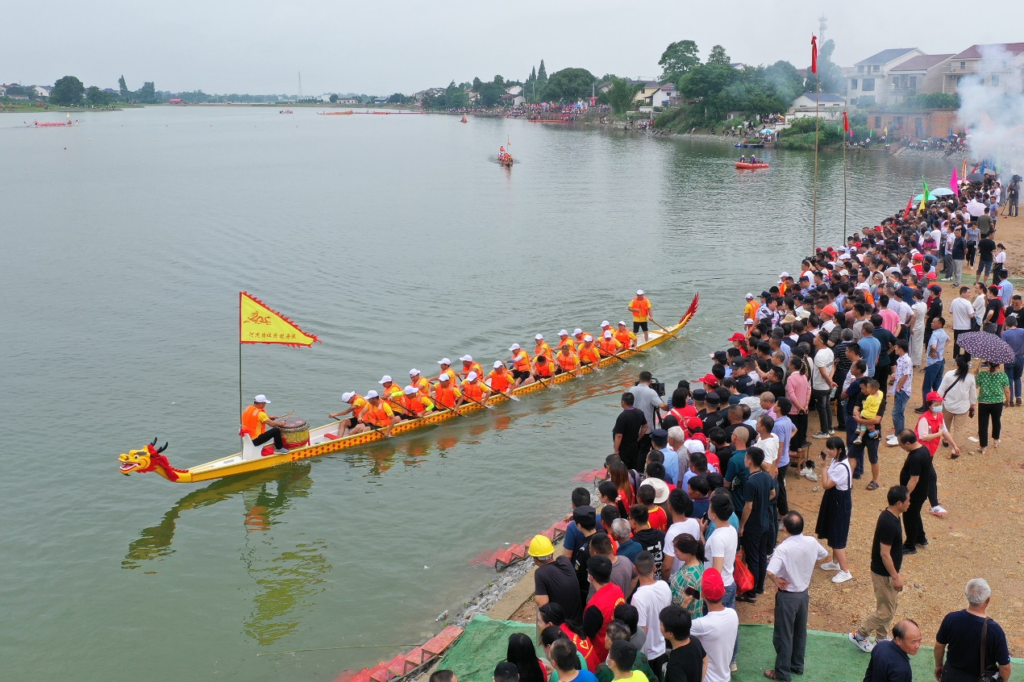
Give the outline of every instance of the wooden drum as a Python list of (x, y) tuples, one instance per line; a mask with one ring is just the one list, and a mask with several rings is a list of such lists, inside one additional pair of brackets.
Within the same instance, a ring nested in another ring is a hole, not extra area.
[(282, 436), (285, 448), (291, 450), (309, 446), (309, 428), (306, 420), (296, 418), (292, 418), (285, 421), (285, 426), (281, 428)]

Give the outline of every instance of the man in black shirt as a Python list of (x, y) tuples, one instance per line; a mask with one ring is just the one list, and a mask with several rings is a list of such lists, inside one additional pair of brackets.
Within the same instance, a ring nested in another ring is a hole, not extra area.
[(567, 619), (578, 623), (582, 615), (581, 589), (573, 567), (568, 557), (560, 555), (556, 558), (550, 540), (542, 535), (537, 535), (531, 542), (528, 550), (537, 565), (535, 573), (535, 599), (538, 607), (551, 603), (558, 604), (563, 610)]
[(997, 247), (996, 242), (988, 236), (983, 235), (978, 244), (978, 267), (976, 276), (978, 281), (985, 282), (992, 270), (994, 258), (993, 254)]
[(617, 418), (613, 430), (613, 445), (614, 451), (629, 469), (638, 469), (639, 443), (650, 427), (642, 411), (633, 407), (635, 398), (632, 393), (627, 392), (622, 395), (621, 404), (623, 410)]
[(932, 458), (928, 449), (919, 442), (914, 431), (905, 429), (898, 434), (899, 446), (908, 453), (899, 476), (900, 485), (905, 486), (909, 491), (910, 506), (903, 519), (906, 535), (906, 539), (903, 548), (903, 554), (917, 554), (916, 545), (928, 545), (921, 517), (921, 509), (928, 496), (928, 482), (934, 474)]
[[(864, 401), (867, 397), (865, 383), (874, 380), (862, 376), (856, 395), (852, 397), (847, 409), (852, 423), (847, 426), (849, 457), (857, 460), (853, 475), (854, 479), (860, 479), (863, 474), (865, 451), (869, 460), (872, 478), (868, 486), (868, 490), (874, 490), (878, 488), (880, 474), (878, 460), (878, 450), (880, 441), (879, 437), (871, 438), (865, 436), (860, 445), (855, 443), (856, 427), (860, 422)], [(878, 386), (882, 394), (882, 401), (874, 418), (868, 421), (875, 425), (867, 430), (878, 429), (885, 414), (888, 396), (884, 387)]]
[(871, 653), (871, 658), (863, 682), (913, 682), (913, 676), (909, 656), (914, 655), (918, 652), (922, 641), (922, 633), (914, 620), (904, 619), (892, 627), (893, 639), (880, 641)]
[(707, 668), (707, 655), (699, 640), (690, 636), (692, 620), (688, 612), (678, 605), (671, 605), (661, 610), (659, 616), (661, 632), (671, 648), (663, 682), (697, 682), (704, 679)]
[[(1011, 662), (1005, 633), (999, 624), (987, 615), (992, 593), (987, 581), (979, 578), (970, 580), (966, 585), (965, 592), (969, 604), (967, 609), (947, 614), (943, 620), (936, 635), (936, 645), (934, 650), (936, 679), (948, 680), (977, 680), (983, 667), (986, 674), (994, 679), (997, 672), (1000, 680), (1009, 680), (1011, 673)], [(985, 659), (983, 664), (981, 658), (983, 651)], [(984, 645), (982, 639), (983, 630), (985, 635)]]
[[(871, 558), (871, 575), (876, 603), (876, 610), (864, 620), (855, 632), (849, 634), (849, 639), (861, 650), (870, 653), (877, 643), (885, 640), (897, 606), (899, 593), (904, 587), (899, 572), (902, 564), (903, 532), (900, 516), (905, 513), (910, 503), (909, 494), (905, 486), (893, 486), (887, 493), (888, 507), (881, 513), (877, 521), (872, 543)], [(868, 640), (873, 631), (875, 635), (875, 643)]]
[(636, 504), (631, 507), (629, 512), (631, 529), (633, 530), (633, 540), (639, 543), (644, 550), (651, 553), (655, 561), (654, 580), (662, 580), (661, 571), (664, 555), (665, 532), (650, 527), (649, 520), (649, 512), (643, 504)]
[(772, 476), (761, 468), (764, 458), (763, 449), (756, 447), (750, 447), (746, 450), (745, 461), (749, 475), (743, 486), (744, 505), (739, 525), (739, 534), (749, 568), (754, 575), (755, 583), (754, 590), (736, 598), (737, 600), (752, 603), (756, 603), (756, 595), (763, 593), (767, 566), (767, 554), (770, 533), (773, 526), (770, 501), (775, 498), (776, 493)]

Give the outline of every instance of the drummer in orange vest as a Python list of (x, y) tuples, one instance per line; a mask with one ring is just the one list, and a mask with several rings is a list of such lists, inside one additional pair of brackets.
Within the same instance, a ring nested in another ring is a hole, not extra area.
[(358, 416), (367, 404), (367, 400), (353, 392), (347, 392), (342, 395), (342, 400), (350, 405), (348, 409), (338, 412), (329, 414), (329, 418), (336, 418), (344, 416), (351, 413), (352, 417), (348, 420), (342, 421), (341, 429), (339, 433), (339, 437), (344, 437), (365, 431), (368, 429), (358, 422)]
[[(284, 448), (283, 438), (280, 430), (286, 423), (278, 420), (278, 416), (270, 416), (266, 415), (265, 406), (271, 403), (263, 394), (255, 396), (253, 404), (245, 409), (241, 416), (241, 431), (250, 437), (254, 446), (259, 446), (271, 440), (274, 441), (275, 454), (285, 454), (289, 451)], [(271, 428), (267, 429), (268, 424)]]
[(611, 330), (609, 329), (604, 332), (603, 337), (598, 343), (598, 348), (603, 356), (607, 356), (615, 354), (622, 350), (622, 345), (615, 339)]
[(560, 352), (556, 355), (555, 359), (557, 367), (556, 371), (556, 375), (568, 372), (572, 372), (580, 367), (580, 360), (572, 348), (572, 344), (568, 342), (560, 348)]
[(541, 380), (553, 376), (554, 372), (554, 363), (549, 361), (548, 355), (538, 354), (534, 359), (532, 376), (534, 380)]
[(514, 343), (509, 349), (512, 354), (512, 360), (513, 366), (512, 373), (516, 386), (526, 385), (533, 382), (531, 371), (531, 363), (527, 352), (521, 348), (519, 344)]
[(473, 360), (472, 356), (466, 355), (460, 358), (463, 368), (459, 373), (463, 378), (467, 377), (470, 372), (476, 372), (479, 378), (484, 375), (481, 365)]
[(620, 321), (618, 324), (618, 328), (614, 334), (617, 341), (621, 344), (623, 348), (631, 348), (636, 346), (637, 342), (637, 338), (635, 333), (629, 331), (624, 321)]
[(438, 407), (452, 409), (456, 409), (463, 401), (462, 394), (457, 387), (454, 386), (449, 374), (442, 374), (439, 378), (438, 382), (434, 386), (434, 400)]
[(487, 376), (485, 386), (489, 389), (491, 393), (507, 393), (512, 385), (514, 378), (512, 374), (508, 372), (504, 365), (501, 361), (495, 361), (494, 368)]
[(399, 421), (389, 405), (381, 400), (380, 394), (371, 389), (366, 396), (367, 404), (359, 414), (359, 421), (370, 430), (381, 430), (386, 437), (390, 437), (393, 425)]
[(637, 333), (641, 328), (644, 332), (645, 338), (645, 342), (649, 340), (648, 331), (648, 321), (652, 308), (650, 300), (646, 298), (643, 290), (638, 290), (636, 296), (631, 301), (628, 307), (633, 316), (633, 334)]
[(576, 328), (573, 333), (576, 345), (577, 353), (580, 349), (585, 343), (585, 338), (588, 334), (581, 329), (580, 328)]
[(535, 337), (536, 344), (534, 353), (535, 357), (542, 354), (547, 356), (549, 361), (553, 359), (553, 353), (549, 345), (544, 340), (544, 336), (538, 333)]
[(580, 348), (578, 354), (582, 365), (596, 364), (600, 361), (601, 355), (597, 347), (594, 343), (592, 336), (588, 334), (584, 336), (584, 343)]

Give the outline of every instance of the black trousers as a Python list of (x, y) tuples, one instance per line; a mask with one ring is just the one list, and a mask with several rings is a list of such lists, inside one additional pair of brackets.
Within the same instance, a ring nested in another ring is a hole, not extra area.
[(959, 346), (956, 342), (958, 338), (961, 334), (972, 332), (972, 329), (962, 330), (953, 329), (953, 351), (952, 356), (954, 360), (961, 354), (966, 355), (969, 362), (972, 359), (970, 353), (968, 353)]
[(280, 429), (277, 427), (273, 427), (266, 430), (263, 434), (253, 441), (253, 446), (259, 446), (264, 444), (273, 439), (275, 449), (283, 449), (284, 445)]
[(831, 413), (829, 401), (830, 397), (830, 389), (812, 389), (811, 396), (811, 402), (816, 410), (819, 421), (819, 431), (826, 433), (832, 429), (831, 417)]
[(876, 364), (875, 372), (873, 378), (879, 382), (879, 390), (887, 391), (887, 384), (891, 371), (892, 365), (888, 364), (881, 366)]
[(778, 488), (776, 501), (778, 509), (778, 516), (784, 516), (789, 512), (788, 501), (788, 495), (786, 485), (786, 476), (788, 472), (789, 464), (778, 467)]
[(754, 577), (755, 583), (754, 593), (758, 594), (763, 593), (768, 561), (767, 556), (767, 551), (770, 529), (745, 528), (744, 534), (742, 538), (742, 545), (744, 550), (746, 562)]
[(776, 594), (773, 642), (776, 653), (775, 670), (783, 680), (789, 681), (793, 672), (800, 674), (803, 672), (807, 637), (807, 621), (809, 606), (809, 595), (807, 591), (799, 592), (789, 592), (780, 590)]
[(999, 441), (1001, 433), (1001, 419), (1003, 407), (1003, 403), (984, 403), (978, 402), (978, 423), (980, 446), (985, 449), (988, 445), (989, 433), (989, 421), (991, 418), (992, 426), (992, 438)]
[[(904, 547), (909, 548), (914, 547), (926, 540), (921, 513), (922, 508), (927, 498), (927, 493), (919, 497), (911, 496), (909, 510), (903, 514), (903, 521), (905, 533), (905, 538)], [(928, 486), (928, 481), (918, 481), (918, 487), (926, 491)]]

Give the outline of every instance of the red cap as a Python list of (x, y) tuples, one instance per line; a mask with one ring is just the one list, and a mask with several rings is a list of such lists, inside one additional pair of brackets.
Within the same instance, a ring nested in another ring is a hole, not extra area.
[(914, 253), (913, 260), (916, 261), (922, 261), (925, 259), (924, 258), (923, 254), (919, 253), (915, 254)]
[(830, 304), (823, 307), (823, 313), (834, 316), (836, 313), (836, 308)]
[(697, 417), (691, 417), (686, 420), (685, 425), (687, 429), (692, 432), (702, 430), (703, 426), (703, 422)]
[(933, 391), (928, 393), (925, 397), (925, 402), (942, 402), (943, 398), (941, 394), (935, 391)]
[(701, 582), (701, 589), (702, 595), (711, 601), (720, 601), (725, 595), (725, 588), (723, 579), (720, 572), (716, 569), (712, 567), (706, 568), (703, 574)]
[(709, 373), (702, 377), (696, 380), (696, 381), (704, 384), (710, 387), (717, 386), (718, 382), (717, 378), (712, 374)]
[(727, 341), (731, 342), (736, 341), (742, 341), (746, 339), (746, 337), (744, 334), (737, 332), (732, 335)]

